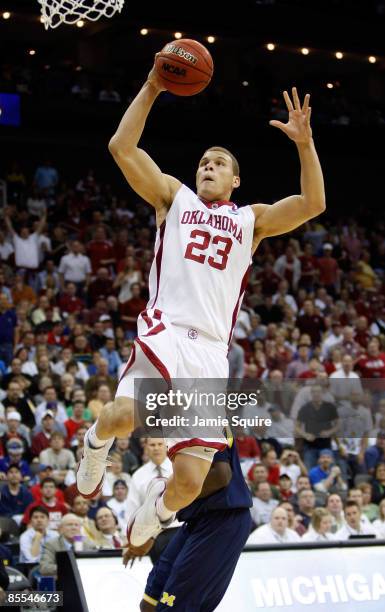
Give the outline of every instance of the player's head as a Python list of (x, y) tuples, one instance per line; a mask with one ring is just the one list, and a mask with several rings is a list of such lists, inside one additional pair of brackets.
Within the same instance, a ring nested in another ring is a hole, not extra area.
[(240, 185), (239, 169), (239, 165), (237, 160), (231, 152), (224, 148), (219, 146), (214, 146), (206, 150), (199, 163), (196, 175), (196, 180), (197, 192), (199, 196), (209, 201), (220, 200), (227, 200), (230, 198), (232, 191)]

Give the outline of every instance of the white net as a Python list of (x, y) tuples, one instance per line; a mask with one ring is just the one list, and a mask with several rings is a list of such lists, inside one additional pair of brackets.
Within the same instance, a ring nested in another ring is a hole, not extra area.
[(96, 21), (102, 16), (111, 17), (117, 12), (121, 12), (122, 8), (124, 4), (124, 0), (38, 0), (41, 7), (42, 20), (46, 29), (51, 28), (55, 28), (63, 23), (70, 24), (74, 24), (80, 20), (87, 19), (87, 20)]

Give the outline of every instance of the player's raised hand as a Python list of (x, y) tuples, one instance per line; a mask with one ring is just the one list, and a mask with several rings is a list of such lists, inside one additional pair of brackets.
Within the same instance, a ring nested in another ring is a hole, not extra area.
[(147, 82), (150, 82), (159, 92), (164, 91), (166, 91), (166, 89), (159, 78), (157, 73), (155, 69), (155, 65), (156, 57), (160, 54), (156, 53), (155, 58), (154, 65), (149, 73), (147, 78)]
[(296, 87), (292, 87), (292, 100), (286, 90), (283, 94), (289, 114), (288, 122), (284, 123), (276, 120), (271, 120), (269, 124), (280, 129), (292, 140), (298, 144), (306, 144), (310, 142), (312, 138), (312, 130), (310, 125), (311, 109), (309, 105), (310, 95), (306, 94), (303, 105), (301, 106)]

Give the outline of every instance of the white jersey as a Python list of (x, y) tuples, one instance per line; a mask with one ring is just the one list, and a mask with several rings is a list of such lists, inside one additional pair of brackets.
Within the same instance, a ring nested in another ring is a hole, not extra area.
[(182, 185), (178, 191), (163, 223), (157, 232), (154, 261), (151, 268), (149, 280), (150, 297), (147, 308), (156, 308), (166, 313), (172, 325), (189, 326), (192, 334), (199, 331), (225, 343), (229, 343), (247, 284), (248, 272), (251, 261), (255, 216), (250, 206), (239, 208), (231, 202), (203, 202), (188, 186)]

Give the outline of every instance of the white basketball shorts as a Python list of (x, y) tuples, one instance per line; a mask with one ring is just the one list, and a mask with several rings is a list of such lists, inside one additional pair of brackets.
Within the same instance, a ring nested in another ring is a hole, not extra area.
[[(118, 384), (116, 396), (137, 399), (137, 386), (134, 382), (143, 379), (163, 379), (170, 389), (175, 388), (175, 379), (179, 389), (180, 383), (188, 385), (190, 381), (205, 379), (213, 380), (217, 389), (221, 387), (225, 393), (229, 371), (227, 355), (228, 348), (226, 344), (215, 340), (195, 329), (172, 325), (166, 315), (157, 309), (147, 309), (140, 314), (138, 320), (138, 335), (134, 342), (132, 352)], [(215, 406), (207, 407), (195, 406), (188, 412), (189, 424), (182, 428), (178, 427), (174, 437), (168, 433), (166, 439), (169, 458), (173, 459), (177, 453), (189, 454), (211, 461), (216, 451), (226, 449), (227, 439), (223, 426), (210, 426), (209, 435), (197, 436), (197, 428), (192, 425), (194, 414), (202, 418), (224, 415), (224, 409)]]

